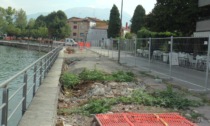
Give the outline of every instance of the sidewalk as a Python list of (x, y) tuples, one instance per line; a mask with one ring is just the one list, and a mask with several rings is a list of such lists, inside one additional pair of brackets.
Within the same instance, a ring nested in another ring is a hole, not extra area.
[(61, 72), (63, 60), (63, 56), (64, 56), (63, 50), (61, 50), (59, 55), (57, 59), (49, 72), (46, 77), (43, 81), (42, 84), (36, 93), (36, 94), (29, 107), (24, 115), (21, 120), (19, 124), (19, 126), (55, 126), (56, 122), (57, 111), (57, 107), (59, 88), (59, 80)]

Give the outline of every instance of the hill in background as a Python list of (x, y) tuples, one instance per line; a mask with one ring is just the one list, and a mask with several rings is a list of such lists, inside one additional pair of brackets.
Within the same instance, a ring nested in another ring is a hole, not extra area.
[[(73, 17), (78, 17), (82, 18), (89, 17), (93, 17), (103, 20), (109, 20), (110, 10), (112, 9), (102, 9), (98, 8), (82, 7), (77, 7), (79, 8), (74, 8), (68, 9), (64, 11), (66, 14), (68, 18)], [(128, 13), (124, 12), (123, 13), (123, 25), (124, 27), (127, 21), (130, 25), (131, 16)], [(39, 13), (27, 15), (28, 20), (29, 19), (32, 18), (36, 19), (40, 14), (41, 16), (41, 14), (45, 16), (51, 12), (39, 12)]]

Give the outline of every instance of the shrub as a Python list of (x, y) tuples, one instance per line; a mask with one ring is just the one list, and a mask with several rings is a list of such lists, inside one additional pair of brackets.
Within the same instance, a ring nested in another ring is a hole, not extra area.
[(63, 84), (65, 88), (72, 88), (76, 85), (79, 84), (80, 80), (78, 76), (71, 73), (65, 73), (61, 76), (60, 80), (62, 84)]
[(131, 72), (117, 71), (119, 72), (116, 72), (112, 73), (112, 75), (115, 81), (120, 82), (130, 82), (134, 80), (134, 74)]
[(104, 72), (94, 69), (96, 70), (90, 70), (84, 69), (79, 75), (80, 79), (84, 81), (102, 81), (106, 80), (106, 74)]

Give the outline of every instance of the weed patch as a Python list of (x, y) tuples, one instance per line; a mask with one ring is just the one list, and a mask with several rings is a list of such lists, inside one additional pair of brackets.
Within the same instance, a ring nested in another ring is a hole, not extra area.
[(169, 86), (168, 89), (164, 91), (159, 91), (152, 94), (149, 94), (142, 90), (138, 90), (134, 91), (131, 97), (121, 96), (122, 97), (110, 98), (98, 99), (90, 100), (87, 104), (77, 109), (82, 111), (73, 111), (88, 115), (91, 114), (106, 113), (104, 112), (110, 111), (112, 106), (120, 103), (125, 104), (141, 104), (147, 106), (154, 106), (159, 107), (170, 108), (175, 109), (175, 108), (180, 110), (187, 109), (190, 107), (194, 107), (202, 105), (198, 101), (185, 99), (182, 95), (178, 94), (178, 93), (173, 91)]
[(71, 73), (65, 73), (62, 75), (61, 76), (60, 80), (64, 87), (67, 88), (72, 88), (81, 82), (80, 81), (80, 80), (78, 76)]

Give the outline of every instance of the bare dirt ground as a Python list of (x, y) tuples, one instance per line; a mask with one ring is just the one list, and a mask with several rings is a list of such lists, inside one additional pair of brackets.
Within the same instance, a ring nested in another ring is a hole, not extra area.
[[(120, 70), (127, 71), (132, 71), (136, 76), (137, 82), (133, 83), (128, 83), (124, 82), (119, 83), (113, 82), (93, 82), (83, 83), (77, 86), (72, 90), (66, 90), (65, 92), (61, 91), (59, 98), (58, 111), (58, 126), (92, 126), (92, 122), (94, 118), (94, 115), (88, 116), (83, 115), (79, 114), (67, 114), (64, 112), (60, 114), (59, 109), (65, 108), (72, 109), (81, 105), (88, 101), (89, 99), (98, 98), (112, 98), (118, 96), (129, 96), (133, 90), (141, 88), (145, 89), (149, 92), (155, 90), (165, 90), (168, 85), (161, 80), (162, 79), (158, 79), (153, 76), (148, 74), (144, 74), (140, 72), (135, 68), (131, 68), (118, 64), (114, 61), (105, 57), (100, 56), (90, 51), (86, 50), (82, 50), (76, 49), (76, 52), (71, 54), (65, 53), (65, 58), (66, 58), (65, 62), (63, 66), (63, 71), (67, 71), (75, 74), (79, 74), (84, 68), (91, 69), (96, 69), (104, 71), (108, 73), (116, 72)], [(114, 106), (113, 105), (109, 113), (134, 112), (137, 113), (158, 113), (177, 112), (189, 119), (192, 115), (187, 112), (181, 112), (175, 109), (169, 109), (165, 108), (148, 106), (131, 104), (130, 105), (118, 104)], [(200, 126), (210, 126), (210, 106), (203, 106), (198, 108), (192, 108), (192, 112), (193, 111), (199, 115), (196, 119), (191, 119), (195, 123)], [(188, 96), (192, 99), (200, 99), (200, 98), (193, 96)], [(180, 90), (176, 88), (175, 90)]]

